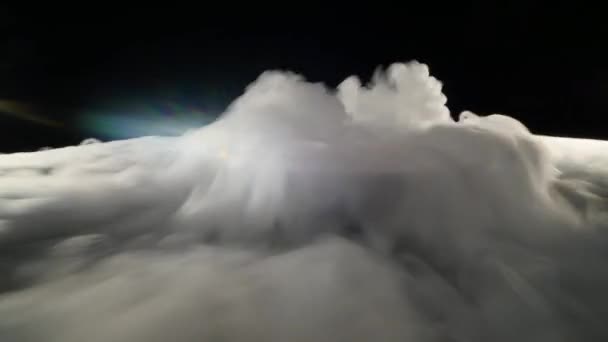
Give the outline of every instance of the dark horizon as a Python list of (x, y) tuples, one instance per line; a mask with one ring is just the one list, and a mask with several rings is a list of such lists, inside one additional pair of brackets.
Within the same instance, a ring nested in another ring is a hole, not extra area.
[(572, 7), (555, 5), (550, 8), (532, 3), (490, 8), (486, 6), (462, 6), (463, 12), (435, 15), (431, 12), (393, 13), (385, 11), (383, 16), (332, 16), (329, 12), (319, 16), (283, 17), (249, 15), (228, 17), (211, 13), (203, 15), (188, 10), (151, 13), (121, 10), (107, 14), (93, 11), (71, 16), (27, 16), (8, 11), (0, 24), (2, 29), (0, 64), (0, 100), (8, 100), (32, 107), (36, 115), (64, 124), (63, 129), (22, 120), (6, 111), (0, 117), (0, 152), (30, 151), (45, 146), (57, 147), (75, 144), (92, 134), (76, 124), (83, 113), (110, 106), (115, 109), (125, 104), (120, 115), (128, 116), (129, 105), (162, 106), (169, 102), (197, 108), (212, 116), (218, 114), (265, 70), (291, 70), (314, 82), (323, 82), (332, 88), (349, 75), (356, 75), (367, 81), (377, 67), (413, 60), (428, 64), (432, 74), (443, 82), (449, 108), (455, 116), (465, 109), (481, 114), (502, 113), (518, 118), (536, 134), (608, 139), (605, 94), (608, 89), (608, 67), (604, 61), (601, 40), (604, 26)]

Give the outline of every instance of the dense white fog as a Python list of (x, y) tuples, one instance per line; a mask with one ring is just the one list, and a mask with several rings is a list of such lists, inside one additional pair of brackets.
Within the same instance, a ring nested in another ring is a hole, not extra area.
[(572, 342), (608, 341), (608, 263), (608, 142), (538, 136), (509, 115), (461, 113), (457, 121), (452, 120), (440, 84), (422, 63), (394, 64), (367, 85), (352, 76), (335, 89), (305, 81), (304, 77), (286, 72), (264, 72), (214, 123), (177, 137), (152, 137), (106, 142), (91, 139), (78, 146), (0, 156), (0, 341), (14, 342), (307, 341), (409, 341), (416, 342), (489, 341)]

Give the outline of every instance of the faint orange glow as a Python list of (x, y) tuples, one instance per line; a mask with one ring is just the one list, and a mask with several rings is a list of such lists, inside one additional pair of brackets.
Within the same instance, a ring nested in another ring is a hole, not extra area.
[(58, 127), (63, 125), (60, 122), (43, 117), (35, 114), (33, 108), (30, 106), (16, 101), (0, 99), (0, 115), (7, 115), (19, 119), (35, 123), (44, 125)]

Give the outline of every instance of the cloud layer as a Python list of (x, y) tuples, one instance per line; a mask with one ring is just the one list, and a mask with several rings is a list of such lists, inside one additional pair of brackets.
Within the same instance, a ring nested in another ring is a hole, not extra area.
[(452, 121), (439, 81), (430, 76), (427, 66), (413, 62), (393, 65), (364, 86), (355, 76), (346, 80), (335, 90), (307, 82), (299, 75), (275, 71), (264, 73), (213, 123), (175, 138), (151, 137), (103, 143), (92, 140), (79, 146), (0, 156), (0, 340), (20, 342), (145, 341), (602, 341), (608, 338), (607, 270), (608, 142), (536, 136), (521, 123), (506, 115), (479, 116), (466, 111)]

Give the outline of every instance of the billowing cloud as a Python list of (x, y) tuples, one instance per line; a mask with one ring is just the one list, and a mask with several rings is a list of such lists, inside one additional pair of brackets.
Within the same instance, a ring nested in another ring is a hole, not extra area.
[(75, 146), (29, 153), (0, 155), (0, 340), (20, 342), (147, 341), (604, 341), (608, 336), (607, 270), (608, 142), (536, 136), (525, 125), (506, 115), (479, 115), (464, 111), (456, 122), (451, 119), (439, 81), (431, 77), (425, 64), (395, 64), (365, 85), (353, 76), (333, 90), (286, 72), (266, 72), (212, 124), (176, 137), (150, 137)]

